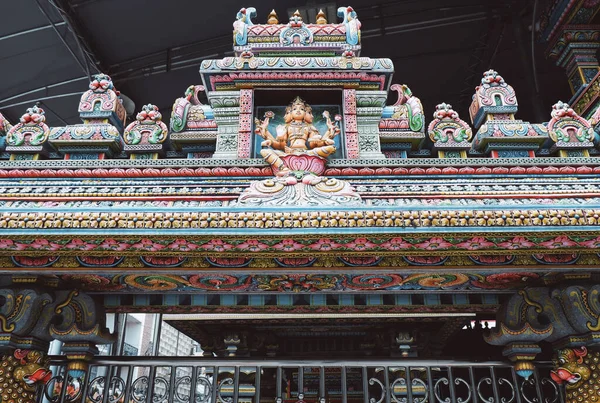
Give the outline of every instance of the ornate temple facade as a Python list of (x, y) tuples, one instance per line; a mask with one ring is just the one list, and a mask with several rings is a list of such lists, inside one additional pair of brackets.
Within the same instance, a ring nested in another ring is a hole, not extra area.
[[(394, 81), (392, 60), (361, 57), (361, 22), (351, 6), (338, 8), (339, 22), (329, 22), (321, 12), (315, 22), (303, 21), (299, 13), (282, 22), (273, 11), (265, 24), (255, 23), (256, 9), (242, 7), (233, 23), (233, 56), (201, 62), (199, 79), (174, 101), (170, 122), (163, 122), (160, 108), (148, 103), (129, 121), (114, 83), (108, 75), (96, 74), (79, 102), (80, 124), (48, 128), (43, 108), (33, 106), (13, 125), (0, 115), (0, 267), (0, 402), (197, 402), (201, 403), (268, 402), (474, 402), (591, 402), (600, 401), (600, 286), (598, 279), (600, 236), (600, 69), (596, 56), (600, 27), (589, 25), (598, 11), (598, 1), (555, 1), (542, 25), (541, 40), (548, 42), (548, 55), (565, 68), (573, 92), (571, 100), (557, 100), (544, 123), (519, 120), (517, 91), (496, 70), (482, 71), (467, 116), (460, 116), (448, 103), (424, 106), (407, 85)], [(123, 345), (122, 328), (106, 329), (106, 314), (161, 314), (164, 321), (201, 345), (203, 358), (99, 356), (99, 346)], [(47, 355), (50, 341), (62, 341), (61, 355)]]

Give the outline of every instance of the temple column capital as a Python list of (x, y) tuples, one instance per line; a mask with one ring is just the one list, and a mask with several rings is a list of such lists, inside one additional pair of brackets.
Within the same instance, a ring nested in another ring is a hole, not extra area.
[(596, 54), (600, 46), (600, 25), (565, 25), (556, 33), (547, 50), (548, 56), (556, 60), (556, 64), (565, 69), (569, 79), (569, 83), (574, 94), (577, 93), (590, 83), (600, 71), (600, 66)]

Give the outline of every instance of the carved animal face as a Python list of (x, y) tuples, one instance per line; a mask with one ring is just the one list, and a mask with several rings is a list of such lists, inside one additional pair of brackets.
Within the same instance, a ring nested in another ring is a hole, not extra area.
[(32, 374), (23, 376), (23, 381), (28, 385), (34, 385), (39, 382), (43, 384), (47, 383), (50, 379), (52, 375), (50, 371), (44, 368), (37, 368)]
[(583, 347), (579, 349), (569, 349), (559, 350), (558, 355), (558, 368), (554, 371), (551, 372), (552, 379), (559, 384), (566, 382), (570, 386), (575, 387), (582, 382), (588, 380), (591, 375), (591, 370), (584, 362), (583, 358), (587, 355), (587, 349)]
[(110, 89), (114, 89), (114, 86), (110, 76), (100, 73), (102, 74), (97, 74), (93, 76), (92, 80), (89, 85), (90, 89), (95, 92), (105, 92)]
[(51, 380), (52, 374), (45, 364), (42, 354), (36, 351), (16, 350), (20, 352), (26, 352), (26, 355), (15, 354), (15, 358), (20, 359), (20, 365), (15, 366), (14, 375), (15, 380), (23, 382), (24, 388), (30, 391), (35, 390), (35, 385), (40, 382), (44, 384)]

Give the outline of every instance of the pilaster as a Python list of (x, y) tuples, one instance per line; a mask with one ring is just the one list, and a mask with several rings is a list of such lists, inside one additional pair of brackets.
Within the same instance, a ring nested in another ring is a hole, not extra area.
[(254, 99), (254, 89), (242, 89), (240, 92), (239, 125), (239, 129), (237, 143), (237, 158), (251, 158), (252, 140), (252, 123)]
[(238, 159), (238, 138), (240, 130), (240, 105), (241, 91), (220, 91), (218, 92), (208, 92), (208, 99), (213, 109), (214, 117), (218, 127), (217, 134), (216, 149), (213, 158), (218, 159)]
[[(363, 159), (383, 159), (385, 157), (381, 150), (379, 131), (379, 124), (387, 97), (387, 91), (355, 91), (356, 103), (356, 113), (354, 121), (357, 131), (357, 140), (358, 158)], [(352, 156), (348, 152), (348, 158), (357, 158)], [(348, 139), (348, 128), (346, 128), (346, 135)], [(352, 145), (347, 141), (347, 147)]]

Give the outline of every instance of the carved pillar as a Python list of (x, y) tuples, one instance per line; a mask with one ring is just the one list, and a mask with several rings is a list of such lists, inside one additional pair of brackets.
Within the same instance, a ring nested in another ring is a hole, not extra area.
[(108, 333), (104, 325), (104, 312), (89, 295), (73, 290), (46, 290), (15, 288), (0, 289), (0, 296), (5, 301), (0, 308), (0, 353), (3, 359), (0, 368), (0, 395), (2, 403), (9, 402), (37, 402), (36, 393), (40, 391), (38, 384), (47, 385), (49, 395), (58, 395), (63, 389), (65, 376), (60, 374), (52, 378), (45, 356), (50, 341), (54, 339), (65, 342), (63, 349), (69, 362), (65, 370), (67, 379), (65, 392), (75, 399), (82, 390), (88, 365), (84, 363), (96, 353), (96, 344), (106, 344), (112, 342), (112, 337)]
[(496, 328), (485, 338), (490, 344), (504, 346), (503, 354), (515, 363), (515, 369), (518, 374), (526, 378), (533, 373), (534, 367), (532, 362), (540, 351), (539, 343), (543, 341), (551, 343), (558, 354), (558, 368), (550, 374), (555, 382), (567, 384), (567, 403), (599, 401), (600, 397), (598, 391), (600, 372), (600, 353), (588, 354), (586, 347), (596, 345), (600, 335), (600, 285), (580, 284), (572, 284), (553, 288), (545, 287), (528, 288), (520, 291), (506, 302), (498, 314)]
[(96, 344), (109, 344), (114, 340), (105, 327), (105, 317), (104, 310), (88, 295), (74, 290), (68, 291), (55, 291), (54, 314), (64, 318), (56, 324), (50, 324), (48, 331), (50, 338), (64, 342), (62, 350), (67, 359), (65, 371), (55, 382), (51, 391), (55, 396), (64, 393), (68, 401), (77, 402), (84, 400), (81, 394), (87, 378), (89, 362), (98, 352)]
[(240, 99), (241, 95), (240, 91), (220, 91), (218, 92), (209, 92), (208, 97), (213, 109), (215, 120), (218, 126), (218, 132), (215, 152), (212, 158), (227, 159), (238, 159), (238, 137), (240, 129)]
[(0, 366), (0, 397), (2, 402), (16, 402), (32, 403), (36, 401), (39, 384), (47, 384), (52, 375), (48, 368), (48, 364), (45, 354), (50, 339), (47, 333), (47, 328), (52, 318), (51, 312), (48, 308), (52, 303), (53, 299), (50, 294), (31, 289), (0, 289), (0, 297), (5, 301), (0, 308), (0, 352), (2, 356)]
[[(345, 114), (346, 123), (345, 121), (347, 156), (348, 159), (358, 158), (363, 159), (381, 159), (386, 158), (381, 151), (379, 132), (379, 123), (387, 97), (387, 91), (364, 91), (344, 90), (354, 92), (356, 100), (356, 115)], [(348, 141), (354, 134), (350, 131), (354, 126), (348, 124), (348, 120), (356, 126), (358, 143), (355, 148), (352, 140)], [(353, 93), (345, 93), (345, 104), (347, 98)], [(353, 154), (353, 149), (357, 149), (357, 155)], [(345, 109), (349, 107), (345, 105)]]
[(357, 98), (355, 89), (343, 89), (343, 107), (344, 129), (345, 142), (346, 158), (351, 159), (359, 158), (359, 140), (357, 120)]
[(229, 357), (234, 357), (238, 355), (238, 350), (242, 342), (240, 336), (236, 333), (229, 333), (224, 337), (223, 342), (225, 346), (225, 355)]
[(596, 55), (597, 51), (600, 47), (600, 26), (594, 25), (567, 25), (562, 27), (559, 33), (555, 36), (548, 49), (548, 55), (556, 60), (556, 64), (566, 70), (570, 86), (574, 94), (591, 82), (596, 75), (600, 72), (600, 66)]
[[(79, 402), (84, 401), (82, 394), (83, 386), (88, 380), (89, 362), (98, 352), (96, 345), (91, 342), (68, 342), (63, 345), (62, 351), (66, 356), (68, 361), (65, 369), (66, 375), (66, 383), (64, 376), (61, 386), (66, 384), (66, 389), (65, 394), (70, 402)], [(54, 392), (62, 392), (59, 389)]]

